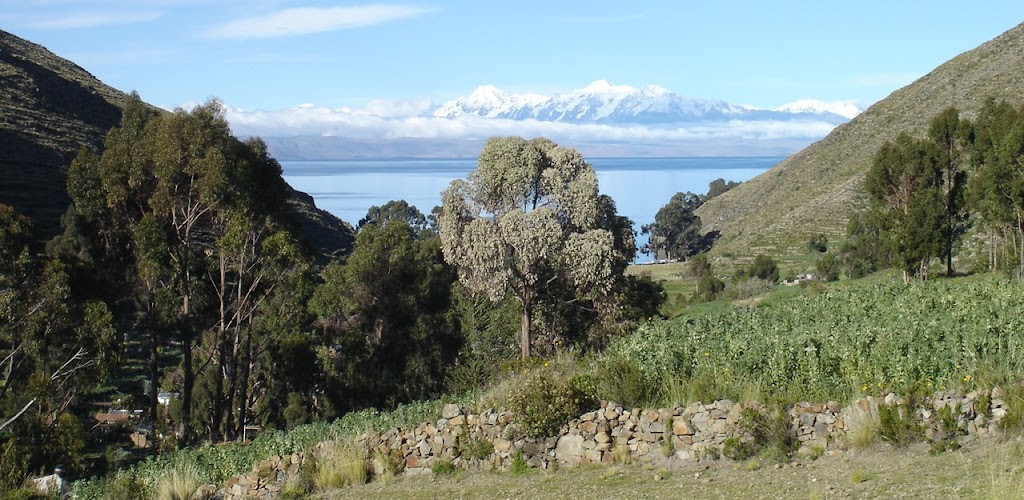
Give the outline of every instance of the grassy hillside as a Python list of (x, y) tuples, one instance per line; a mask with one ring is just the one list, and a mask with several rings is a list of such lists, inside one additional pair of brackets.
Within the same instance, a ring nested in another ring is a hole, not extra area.
[(931, 119), (943, 109), (953, 105), (969, 116), (978, 110), (986, 98), (1004, 99), (1017, 104), (1024, 100), (1024, 27), (1024, 23), (975, 49), (957, 56), (911, 84), (895, 92), (846, 124), (839, 126), (827, 137), (792, 156), (767, 172), (708, 202), (698, 210), (706, 231), (719, 230), (722, 235), (713, 252), (718, 255), (751, 256), (758, 254), (784, 255), (802, 252), (811, 234), (825, 232), (831, 239), (842, 235), (850, 213), (865, 203), (862, 194), (862, 182), (873, 155), (882, 144), (902, 131), (923, 136)]
[[(128, 95), (105, 84), (82, 68), (40, 46), (0, 30), (0, 180), (0, 203), (10, 205), (32, 219), (41, 237), (47, 239), (61, 232), (60, 219), (70, 202), (66, 192), (65, 171), (81, 147), (100, 149), (107, 132), (121, 121), (121, 109)], [(354, 240), (352, 228), (336, 217), (316, 207), (312, 198), (304, 193), (293, 191), (289, 204), (302, 231), (321, 260), (350, 249)]]
[(42, 233), (48, 237), (59, 231), (59, 219), (69, 203), (65, 190), (64, 172), (67, 165), (82, 146), (98, 148), (105, 133), (120, 121), (120, 107), (128, 96), (104, 84), (80, 67), (55, 55), (44, 48), (0, 30), (0, 145), (0, 172), (4, 181), (0, 184), (0, 203), (8, 204), (32, 218)]

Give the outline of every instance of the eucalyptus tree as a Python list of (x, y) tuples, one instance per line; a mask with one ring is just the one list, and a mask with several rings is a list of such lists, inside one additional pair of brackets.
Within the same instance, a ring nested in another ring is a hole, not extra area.
[[(1024, 158), (1024, 113), (1005, 101), (997, 102), (990, 99), (982, 106), (975, 123), (971, 154), (974, 171), (969, 187), (971, 207), (978, 212), (986, 225), (1000, 235), (1004, 244), (999, 245), (995, 238), (990, 237), (990, 266), (994, 268), (1006, 266), (1013, 269), (1013, 274), (1019, 278), (1024, 277), (1024, 175), (1020, 168)], [(1003, 262), (998, 259), (1000, 255), (1004, 256)], [(1000, 252), (1000, 246), (1007, 250)]]
[(929, 128), (929, 137), (943, 153), (942, 161), (943, 179), (940, 187), (943, 201), (945, 218), (943, 230), (944, 244), (942, 251), (946, 261), (947, 275), (953, 275), (953, 255), (957, 241), (966, 233), (969, 212), (966, 203), (966, 193), (970, 145), (973, 140), (973, 125), (968, 119), (961, 119), (958, 109), (951, 107), (944, 110), (934, 117)]
[(611, 231), (599, 226), (600, 207), (596, 174), (580, 153), (542, 138), (527, 141), (519, 137), (489, 138), (480, 154), (477, 167), (465, 180), (455, 180), (442, 194), (442, 209), (437, 221), (445, 260), (457, 268), (460, 280), (468, 289), (497, 301), (511, 293), (521, 305), (520, 352), (524, 359), (531, 355), (533, 312), (545, 288), (560, 279), (581, 294), (600, 294), (608, 291), (614, 282), (615, 238)]
[(875, 205), (880, 221), (889, 235), (895, 253), (904, 272), (904, 279), (909, 281), (911, 276), (926, 277), (927, 265), (930, 259), (942, 255), (944, 244), (944, 234), (945, 212), (941, 187), (943, 183), (943, 152), (931, 141), (913, 138), (905, 133), (900, 133), (895, 140), (887, 142), (879, 149), (865, 178), (865, 186)]

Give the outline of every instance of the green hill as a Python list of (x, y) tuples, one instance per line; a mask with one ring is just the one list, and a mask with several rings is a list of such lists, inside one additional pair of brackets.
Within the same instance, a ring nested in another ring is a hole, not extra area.
[[(42, 238), (47, 239), (61, 232), (60, 219), (70, 201), (66, 193), (65, 170), (81, 147), (99, 149), (108, 130), (119, 123), (126, 94), (105, 84), (77, 65), (54, 54), (43, 47), (0, 30), (0, 203), (10, 205), (32, 219)], [(301, 230), (321, 258), (349, 250), (354, 239), (352, 228), (336, 217), (315, 207), (312, 197), (294, 190), (290, 202)]]
[(780, 256), (806, 252), (806, 243), (812, 234), (824, 233), (835, 239), (843, 235), (849, 216), (853, 210), (866, 204), (862, 191), (862, 182), (874, 154), (882, 144), (902, 131), (923, 136), (931, 119), (940, 111), (953, 105), (971, 117), (989, 96), (1019, 105), (1024, 99), (1024, 23), (977, 48), (957, 56), (906, 87), (899, 89), (823, 139), (788, 158), (776, 167), (708, 202), (698, 210), (706, 231), (720, 231), (721, 235), (713, 250), (714, 254), (747, 257), (761, 253)]

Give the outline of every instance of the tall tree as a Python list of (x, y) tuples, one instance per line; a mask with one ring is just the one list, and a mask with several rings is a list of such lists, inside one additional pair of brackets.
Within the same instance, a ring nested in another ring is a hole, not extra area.
[(936, 144), (943, 155), (943, 181), (941, 186), (945, 217), (943, 224), (944, 247), (943, 252), (946, 261), (947, 275), (954, 275), (953, 256), (956, 244), (967, 230), (968, 213), (965, 194), (967, 183), (967, 173), (966, 168), (968, 146), (972, 139), (972, 125), (968, 120), (960, 118), (959, 111), (955, 108), (951, 107), (942, 111), (932, 120), (929, 131), (929, 138)]
[(482, 151), (476, 168), (466, 180), (456, 180), (442, 194), (443, 208), (438, 220), (445, 260), (457, 267), (461, 281), (471, 290), (486, 294), (495, 302), (510, 293), (517, 298), (522, 308), (520, 340), (520, 354), (525, 359), (531, 355), (533, 314), (539, 294), (545, 285), (561, 278), (578, 290), (607, 291), (613, 282), (614, 235), (597, 225), (600, 211), (596, 173), (577, 151), (558, 146), (546, 139), (525, 140), (517, 137), (488, 139)]
[(650, 235), (650, 242), (647, 247), (656, 253), (660, 250), (665, 252), (668, 258), (686, 258), (700, 251), (702, 225), (699, 217), (694, 212), (704, 203), (704, 197), (690, 192), (680, 192), (675, 194), (665, 206), (661, 207), (655, 216), (655, 223), (643, 226), (642, 231)]
[(900, 261), (906, 281), (912, 276), (926, 277), (927, 265), (930, 258), (941, 256), (944, 245), (943, 223), (945, 216), (941, 191), (943, 180), (943, 153), (933, 142), (913, 138), (902, 132), (895, 140), (885, 143), (876, 154), (865, 179), (866, 188), (880, 214), (879, 218), (883, 223), (883, 227), (891, 234), (895, 252)]
[[(1024, 156), (1024, 114), (1004, 101), (998, 103), (990, 99), (982, 106), (975, 124), (971, 152), (971, 158), (975, 169), (969, 187), (971, 205), (977, 210), (990, 232), (990, 264), (993, 269), (1005, 265), (1019, 278), (1024, 277), (1024, 174), (1020, 169)], [(1007, 250), (1001, 253), (994, 233), (1000, 234)], [(1000, 254), (1004, 256), (1002, 264), (998, 263)]]

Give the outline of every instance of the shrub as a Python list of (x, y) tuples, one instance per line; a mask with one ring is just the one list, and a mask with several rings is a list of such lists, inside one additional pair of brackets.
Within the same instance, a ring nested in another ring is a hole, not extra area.
[(909, 408), (903, 405), (880, 405), (878, 408), (879, 434), (883, 439), (897, 446), (907, 446), (921, 438), (921, 428), (915, 421)]
[(726, 288), (725, 283), (716, 277), (710, 274), (706, 274), (700, 278), (696, 289), (696, 293), (694, 297), (697, 301), (704, 302), (709, 302), (715, 300)]
[(743, 441), (738, 437), (729, 437), (723, 442), (722, 455), (734, 461), (742, 461), (752, 457), (757, 453), (757, 445), (752, 441)]
[(520, 450), (514, 454), (513, 459), (510, 465), (509, 469), (510, 473), (515, 474), (523, 474), (529, 471), (530, 468), (529, 465), (523, 456), (522, 451)]
[(156, 483), (156, 498), (160, 500), (194, 500), (197, 489), (203, 484), (200, 474), (194, 466), (184, 465), (170, 471)]
[(1017, 434), (1024, 431), (1024, 386), (1016, 385), (1007, 387), (1005, 396), (1003, 398), (1006, 404), (1006, 412), (1002, 419), (999, 420), (998, 427), (1005, 432)]
[(808, 242), (808, 246), (807, 247), (809, 251), (823, 253), (827, 251), (827, 247), (828, 239), (825, 234), (818, 234), (812, 236)]
[(596, 391), (592, 378), (585, 375), (576, 375), (563, 382), (546, 371), (542, 371), (529, 376), (519, 385), (512, 389), (509, 398), (510, 409), (516, 414), (523, 429), (528, 435), (536, 437), (554, 436), (568, 420), (597, 404)]
[(873, 444), (877, 438), (879, 433), (879, 425), (878, 408), (876, 404), (869, 405), (867, 409), (863, 409), (859, 405), (855, 404), (850, 407), (845, 423), (847, 443), (852, 447), (857, 448), (865, 448)]
[(748, 273), (750, 276), (773, 283), (776, 283), (779, 279), (779, 269), (776, 261), (771, 257), (764, 255), (757, 255), (749, 268)]
[(494, 446), (492, 442), (486, 439), (471, 439), (461, 451), (460, 449), (460, 456), (470, 459), (481, 460), (488, 458), (494, 453)]
[(454, 475), (457, 471), (457, 467), (451, 461), (445, 460), (438, 460), (431, 468), (433, 475), (438, 476), (447, 476)]
[(833, 282), (838, 280), (841, 266), (838, 260), (834, 254), (826, 254), (817, 260), (816, 268), (821, 279), (827, 282)]
[(336, 446), (330, 455), (318, 461), (316, 469), (313, 475), (313, 484), (320, 490), (363, 484), (368, 480), (368, 466), (365, 451), (352, 446)]
[(635, 362), (622, 356), (614, 355), (609, 355), (602, 360), (595, 371), (597, 389), (602, 398), (622, 403), (627, 406), (645, 406), (656, 401), (659, 397), (658, 391), (659, 387), (658, 380), (662, 378), (657, 374), (646, 371)]

